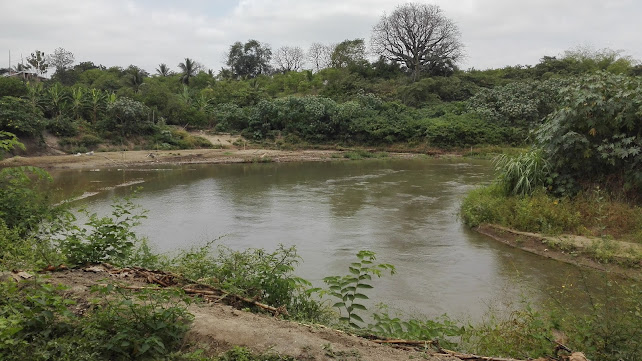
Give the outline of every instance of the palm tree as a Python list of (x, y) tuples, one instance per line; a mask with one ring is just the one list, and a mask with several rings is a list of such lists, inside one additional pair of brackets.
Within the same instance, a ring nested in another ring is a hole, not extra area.
[(173, 75), (173, 73), (165, 63), (161, 63), (157, 69), (156, 70), (156, 71), (159, 76), (166, 77), (172, 75)]
[(190, 78), (195, 76), (198, 70), (198, 66), (196, 62), (189, 58), (185, 58), (185, 62), (183, 62), (178, 65), (182, 72), (181, 77), (180, 79), (183, 84), (188, 85), (189, 85), (189, 80)]

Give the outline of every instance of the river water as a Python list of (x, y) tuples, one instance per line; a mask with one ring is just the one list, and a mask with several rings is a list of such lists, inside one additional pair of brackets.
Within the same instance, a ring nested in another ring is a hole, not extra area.
[(467, 229), (458, 217), (459, 204), (466, 191), (492, 180), (491, 163), (481, 160), (427, 159), (395, 159), (327, 162), (165, 166), (161, 168), (74, 170), (53, 172), (55, 186), (62, 197), (81, 196), (73, 204), (74, 208), (84, 207), (93, 212), (109, 214), (113, 197), (130, 194), (135, 187), (142, 187), (136, 200), (149, 213), (136, 232), (148, 237), (157, 251), (166, 252), (203, 244), (209, 240), (222, 236), (218, 243), (237, 249), (258, 248), (273, 250), (280, 244), (295, 246), (303, 260), (296, 273), (320, 286), (324, 276), (345, 274), (356, 253), (364, 249), (376, 252), (378, 261), (396, 265), (397, 275), (375, 279), (370, 295), (373, 304), (380, 302), (409, 314), (433, 316), (445, 313), (478, 319), (490, 306), (525, 297), (536, 304), (578, 276), (578, 268), (514, 249)]

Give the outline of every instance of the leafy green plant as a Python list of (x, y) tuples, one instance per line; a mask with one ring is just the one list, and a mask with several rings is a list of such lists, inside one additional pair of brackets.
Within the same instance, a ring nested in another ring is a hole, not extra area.
[[(83, 332), (88, 338), (98, 341), (95, 346), (105, 359), (157, 359), (179, 346), (193, 318), (187, 311), (185, 306), (190, 300), (177, 290), (147, 291), (132, 293), (112, 285), (92, 287), (92, 291), (100, 295), (100, 299), (95, 301), (97, 306), (89, 317), (88, 324)], [(114, 333), (114, 325), (118, 326)]]
[(639, 120), (642, 101), (642, 82), (639, 77), (629, 77), (603, 72), (580, 78), (560, 90), (563, 100), (556, 111), (548, 115), (542, 126), (537, 130), (535, 140), (551, 164), (551, 170), (558, 176), (554, 178), (553, 190), (559, 194), (575, 195), (587, 182), (605, 182), (609, 179), (615, 189), (642, 190), (642, 126)]
[(368, 324), (368, 329), (377, 334), (386, 337), (410, 340), (419, 340), (426, 341), (438, 339), (441, 346), (452, 349), (458, 344), (454, 340), (454, 338), (462, 335), (465, 331), (464, 327), (460, 326), (445, 315), (435, 320), (425, 320), (413, 319), (403, 320), (398, 317), (392, 317), (385, 307), (381, 307), (381, 312), (373, 313), (374, 324)]
[(74, 342), (72, 339), (59, 340), (61, 335), (73, 332), (77, 317), (67, 308), (76, 303), (61, 293), (65, 288), (61, 286), (55, 286), (36, 279), (18, 283), (14, 282), (0, 282), (0, 292), (3, 296), (0, 300), (0, 360), (35, 360), (62, 359), (61, 351), (66, 348), (63, 343), (67, 345)]
[(332, 276), (326, 277), (322, 280), (329, 286), (329, 291), (324, 292), (340, 300), (332, 305), (332, 306), (346, 312), (346, 316), (341, 316), (340, 321), (346, 322), (351, 326), (355, 328), (361, 328), (355, 321), (363, 323), (363, 318), (355, 312), (367, 310), (366, 306), (360, 303), (359, 300), (367, 300), (368, 296), (363, 293), (365, 289), (372, 289), (373, 287), (370, 283), (373, 274), (380, 278), (383, 272), (387, 271), (391, 274), (395, 274), (395, 266), (388, 264), (375, 264), (376, 255), (373, 251), (362, 250), (357, 253), (358, 262), (351, 263), (349, 267), (349, 274), (342, 276)]
[(54, 214), (57, 208), (49, 205), (49, 194), (43, 190), (43, 187), (52, 180), (51, 176), (45, 171), (39, 168), (28, 166), (23, 167), (16, 167), (4, 168), (0, 170), (0, 219), (2, 219), (8, 228), (16, 228), (23, 235), (36, 232), (39, 229), (40, 225)]
[(8, 132), (4, 131), (0, 131), (0, 161), (4, 157), (5, 153), (9, 152), (16, 148), (24, 150), (25, 149), (24, 145), (20, 142), (15, 134)]
[(291, 318), (319, 322), (327, 318), (327, 313), (321, 303), (312, 299), (311, 296), (317, 289), (310, 288), (311, 283), (301, 278), (294, 276), (293, 272), (300, 259), (294, 247), (287, 248), (281, 245), (271, 253), (263, 249), (249, 249), (241, 251), (236, 251), (224, 246), (218, 246), (215, 253), (212, 248), (216, 240), (212, 240), (204, 245), (183, 251), (168, 261), (168, 268), (189, 278), (220, 287), (230, 292), (259, 300), (264, 303), (277, 307), (285, 306)]
[[(84, 226), (70, 224), (59, 244), (60, 249), (71, 265), (79, 265), (93, 263), (109, 262), (118, 265), (129, 265), (136, 254), (136, 246), (142, 244), (132, 229), (139, 224), (141, 219), (145, 218), (144, 214), (135, 213), (136, 206), (127, 198), (112, 205), (112, 215), (103, 217), (84, 211), (88, 219)], [(140, 250), (145, 251), (145, 246)]]

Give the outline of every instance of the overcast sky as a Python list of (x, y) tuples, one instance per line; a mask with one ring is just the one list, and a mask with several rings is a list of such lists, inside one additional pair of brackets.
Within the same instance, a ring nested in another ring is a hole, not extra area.
[[(368, 0), (198, 0), (180, 1), (158, 0), (26, 0), (14, 1), (2, 0), (0, 4), (0, 67), (8, 66), (10, 50), (12, 65), (36, 49), (49, 53), (59, 46), (75, 53), (76, 62), (89, 61), (107, 66), (137, 65), (153, 73), (158, 64), (165, 63), (174, 68), (187, 56), (217, 71), (224, 65), (226, 51), (233, 42), (255, 39), (268, 44), (274, 49), (284, 45), (296, 45), (307, 49), (312, 42), (335, 43), (348, 39), (364, 38), (368, 44), (372, 27), (385, 12), (389, 13), (404, 1)], [(445, 14), (459, 25), (467, 57), (459, 67), (482, 69), (521, 64), (536, 64), (543, 55), (556, 55), (580, 45), (624, 51), (636, 59), (642, 59), (642, 0), (434, 0), (425, 3), (438, 4)]]

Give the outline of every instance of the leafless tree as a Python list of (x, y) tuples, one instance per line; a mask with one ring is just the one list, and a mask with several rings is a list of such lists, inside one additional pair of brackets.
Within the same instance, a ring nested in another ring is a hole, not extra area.
[(412, 72), (413, 79), (417, 80), (421, 72), (440, 68), (447, 64), (451, 66), (463, 56), (463, 45), (460, 41), (460, 33), (455, 23), (443, 15), (441, 9), (435, 5), (412, 3), (398, 6), (392, 14), (382, 16), (381, 20), (374, 26), (371, 40), (372, 50), (376, 53), (390, 60), (402, 63)]
[(55, 49), (53, 53), (47, 56), (47, 62), (55, 68), (58, 73), (64, 72), (64, 71), (69, 69), (74, 62), (74, 54), (71, 52), (59, 47), (59, 48)]
[(284, 46), (279, 48), (274, 52), (273, 57), (274, 64), (276, 69), (283, 72), (293, 71), (297, 71), (301, 69), (304, 63), (304, 52), (300, 47), (296, 46), (293, 47), (289, 46)]
[(334, 49), (337, 45), (327, 45), (319, 43), (313, 43), (310, 47), (307, 55), (309, 61), (314, 65), (314, 70), (318, 72), (319, 70), (330, 67), (331, 63), (331, 56)]

